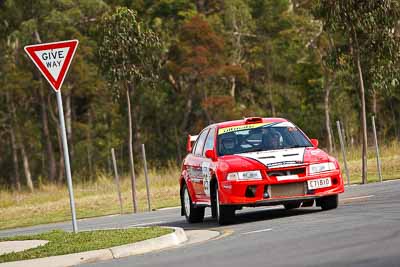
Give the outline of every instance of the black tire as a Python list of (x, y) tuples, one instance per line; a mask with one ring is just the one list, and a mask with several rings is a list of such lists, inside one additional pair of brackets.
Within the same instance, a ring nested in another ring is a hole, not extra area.
[(212, 217), (213, 219), (217, 219), (217, 208), (216, 203), (217, 199), (216, 194), (218, 193), (214, 191), (216, 190), (215, 187), (216, 189), (215, 185), (214, 188), (211, 192), (211, 211)]
[(220, 205), (219, 201), (219, 197), (218, 186), (216, 183), (215, 187), (216, 201), (214, 202), (216, 215), (217, 222), (221, 225), (224, 225), (229, 224), (234, 222), (235, 216), (235, 206)]
[(286, 210), (290, 210), (299, 208), (301, 206), (301, 202), (288, 202), (290, 203), (285, 203), (284, 206)]
[(202, 222), (204, 218), (205, 208), (206, 207), (195, 207), (193, 204), (186, 184), (184, 184), (182, 189), (181, 198), (182, 207), (186, 218), (187, 222), (191, 223), (195, 223)]
[(318, 200), (319, 204), (322, 209), (323, 210), (327, 210), (336, 209), (338, 206), (338, 195), (330, 195), (332, 196), (327, 196), (323, 197)]

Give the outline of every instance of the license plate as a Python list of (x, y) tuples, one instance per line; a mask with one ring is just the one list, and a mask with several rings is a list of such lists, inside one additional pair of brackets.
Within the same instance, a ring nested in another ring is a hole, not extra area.
[(309, 180), (307, 181), (308, 187), (308, 189), (316, 189), (330, 187), (332, 185), (330, 176), (326, 178), (323, 178), (319, 179)]

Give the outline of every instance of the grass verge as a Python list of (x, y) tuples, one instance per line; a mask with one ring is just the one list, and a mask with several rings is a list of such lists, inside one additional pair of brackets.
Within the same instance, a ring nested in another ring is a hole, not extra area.
[[(0, 229), (4, 229), (65, 221), (70, 221), (71, 217), (68, 193), (66, 185), (59, 186), (55, 185), (43, 185), (33, 193), (27, 192), (13, 192), (4, 190), (0, 190), (0, 217), (5, 219), (0, 221)], [(118, 197), (113, 177), (102, 174), (98, 174), (96, 181), (85, 183), (74, 183), (74, 191), (77, 217), (79, 219), (120, 213)], [(150, 185), (151, 209), (157, 209), (179, 205), (179, 184), (178, 180), (180, 171), (178, 167), (173, 166), (160, 170), (149, 170)], [(123, 208), (123, 213), (133, 213), (130, 176), (121, 176), (121, 185)], [(138, 211), (142, 212), (147, 210), (147, 199), (144, 175), (137, 175), (137, 197)]]
[(16, 252), (0, 255), (0, 263), (4, 262), (24, 260), (75, 253), (94, 250), (102, 249), (125, 244), (137, 242), (171, 233), (174, 230), (158, 227), (149, 227), (147, 228), (136, 228), (112, 230), (103, 230), (74, 233), (66, 232), (58, 230), (34, 235), (23, 236), (19, 236), (8, 238), (1, 238), (0, 241), (29, 240), (48, 240), (49, 242), (42, 246), (19, 252)]
[[(400, 142), (392, 142), (387, 144), (379, 146), (383, 181), (384, 180), (400, 179)], [(362, 162), (361, 160), (362, 150), (361, 146), (347, 147), (347, 151), (346, 156), (350, 179), (350, 183), (353, 184), (361, 183), (362, 181), (361, 175), (362, 171)], [(378, 175), (375, 149), (373, 146), (369, 146), (367, 152), (367, 177), (368, 183), (379, 181), (379, 175)], [(346, 177), (342, 153), (339, 150), (332, 154), (338, 159), (341, 167), (343, 180), (347, 184), (347, 177)]]

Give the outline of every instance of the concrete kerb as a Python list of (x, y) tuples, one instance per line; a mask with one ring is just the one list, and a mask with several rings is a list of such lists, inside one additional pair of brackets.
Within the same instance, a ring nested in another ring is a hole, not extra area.
[(163, 236), (134, 243), (114, 247), (110, 248), (64, 255), (54, 256), (43, 258), (2, 263), (1, 262), (0, 267), (24, 267), (28, 266), (33, 267), (51, 266), (56, 267), (63, 267), (72, 266), (80, 264), (113, 259), (129, 256), (147, 253), (148, 252), (164, 249), (182, 244), (188, 240), (184, 230), (182, 228), (174, 227), (168, 227), (174, 229), (174, 232)]
[(188, 240), (184, 230), (181, 228), (173, 228), (175, 229), (174, 233), (169, 234), (153, 239), (149, 239), (144, 241), (131, 244), (123, 245), (111, 248), (110, 249), (114, 259), (128, 256), (141, 254), (146, 253), (152, 251), (164, 249), (169, 247), (176, 246)]

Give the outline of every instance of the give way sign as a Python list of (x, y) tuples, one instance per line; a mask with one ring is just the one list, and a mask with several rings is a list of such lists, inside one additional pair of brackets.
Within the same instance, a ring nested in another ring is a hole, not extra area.
[(61, 87), (74, 55), (79, 42), (76, 40), (70, 40), (66, 41), (57, 42), (40, 44), (25, 46), (25, 50), (26, 52), (55, 91), (59, 91)]
[(61, 91), (60, 89), (70, 65), (78, 44), (78, 39), (58, 42), (32, 45), (25, 46), (24, 49), (34, 63), (56, 92), (59, 114), (60, 125), (62, 138), (64, 156), (65, 168), (69, 194), (73, 228), (74, 234), (78, 231), (75, 208), (75, 204), (73, 190), (71, 173), (67, 139), (62, 100)]

